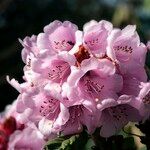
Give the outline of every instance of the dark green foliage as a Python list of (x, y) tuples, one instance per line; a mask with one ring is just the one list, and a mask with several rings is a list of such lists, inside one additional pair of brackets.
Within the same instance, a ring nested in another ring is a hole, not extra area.
[(85, 146), (88, 140), (88, 134), (85, 132), (80, 133), (82, 134), (78, 134), (70, 136), (59, 137), (53, 140), (48, 141), (45, 147), (45, 150), (82, 150)]
[(122, 135), (117, 135), (107, 138), (100, 137), (99, 132), (100, 134), (99, 129), (93, 134), (92, 139), (94, 140), (95, 144), (94, 150), (136, 150), (136, 149), (133, 137), (125, 137)]
[(59, 137), (53, 140), (48, 141), (46, 145), (45, 146), (45, 150), (136, 150), (136, 148), (133, 137), (123, 137), (123, 135), (119, 135), (113, 136), (109, 138), (106, 138), (100, 137), (99, 132), (99, 128), (93, 135), (89, 136), (85, 131), (79, 134), (70, 136)]

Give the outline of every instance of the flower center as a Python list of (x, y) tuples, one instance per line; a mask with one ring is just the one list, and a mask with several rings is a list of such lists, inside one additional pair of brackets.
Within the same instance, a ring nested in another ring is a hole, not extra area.
[[(70, 115), (69, 119), (65, 125), (63, 125), (62, 132), (65, 131), (65, 128), (68, 132), (68, 129), (71, 133), (72, 134), (77, 132), (77, 130), (80, 131), (82, 130), (81, 120), (83, 113), (84, 109), (85, 109), (83, 105), (77, 105), (69, 107), (69, 113)], [(71, 132), (70, 130), (71, 128)]]
[(65, 78), (70, 74), (70, 68), (69, 64), (65, 62), (61, 62), (61, 64), (59, 64), (53, 67), (53, 69), (49, 70), (48, 75), (48, 77), (51, 79), (49, 80), (58, 81), (63, 80)]
[(91, 77), (88, 73), (91, 73), (89, 72), (88, 72), (83, 78), (82, 81), (83, 86), (84, 84), (84, 89), (85, 93), (89, 94), (87, 95), (94, 99), (99, 99), (101, 93), (104, 87), (103, 83), (101, 86), (100, 83), (97, 82), (97, 79), (96, 81), (92, 79), (91, 78)]
[(87, 87), (86, 91), (92, 93), (100, 93), (101, 91), (104, 87), (104, 85), (100, 86), (98, 83), (93, 81), (89, 79), (87, 79), (85, 83), (86, 89)]
[(85, 59), (89, 59), (90, 57), (90, 55), (86, 48), (82, 45), (79, 46), (79, 51), (78, 52), (74, 54), (76, 58), (77, 62), (76, 65), (79, 66), (80, 66), (81, 62)]
[(39, 111), (41, 115), (49, 119), (53, 119), (54, 117), (57, 113), (55, 112), (59, 111), (59, 101), (51, 97), (49, 98), (47, 98), (45, 99), (40, 107)]
[(110, 114), (115, 120), (119, 121), (123, 119), (128, 117), (128, 115), (126, 111), (127, 111), (126, 107), (124, 105), (121, 105), (117, 106), (108, 108), (108, 110)]
[(79, 119), (81, 116), (83, 112), (84, 107), (81, 105), (76, 105), (78, 106), (74, 106), (70, 107), (69, 111), (71, 116), (70, 115), (70, 120), (72, 123), (76, 122), (76, 119)]

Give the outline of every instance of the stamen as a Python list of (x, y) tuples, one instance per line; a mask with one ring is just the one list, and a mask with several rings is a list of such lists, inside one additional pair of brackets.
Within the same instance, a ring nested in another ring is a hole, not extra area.
[(79, 106), (74, 106), (70, 107), (70, 111), (69, 109), (70, 115), (71, 115), (69, 119), (71, 123), (73, 123), (77, 121), (77, 119), (78, 119), (82, 116), (84, 107), (81, 105), (77, 105)]
[(29, 67), (31, 67), (31, 58), (28, 58), (27, 65)]
[(129, 48), (126, 44), (126, 46), (115, 46), (114, 49), (116, 51), (120, 51), (124, 52), (129, 53), (131, 54), (133, 51), (132, 47), (130, 46)]
[(66, 48), (66, 51), (69, 47), (71, 49), (74, 45), (73, 41), (69, 41), (64, 40), (60, 41), (54, 41), (55, 49), (61, 49), (65, 50)]
[(109, 112), (112, 117), (118, 121), (123, 121), (125, 119), (126, 120), (128, 116), (128, 114), (127, 114), (125, 106), (121, 105), (120, 106), (116, 106), (111, 108), (108, 108)]
[(52, 80), (56, 80), (59, 79), (59, 80), (63, 79), (63, 78), (66, 74), (67, 73), (68, 73), (70, 69), (68, 63), (62, 63), (64, 64), (55, 66), (55, 69), (49, 71), (51, 72), (48, 73), (48, 77)]
[(85, 44), (92, 46), (95, 46), (93, 45), (98, 44), (99, 40), (97, 37), (96, 39), (88, 40), (90, 41), (85, 41)]
[(147, 95), (142, 99), (144, 104), (150, 104), (150, 90)]
[[(86, 88), (86, 91), (91, 95), (95, 94), (99, 95), (104, 87), (104, 85), (100, 85), (96, 82), (93, 81), (88, 78), (85, 79), (85, 84), (84, 84)], [(94, 95), (94, 97), (95, 97), (95, 96)], [(96, 100), (96, 99), (95, 98), (95, 100)]]
[(59, 104), (58, 100), (51, 98), (52, 99), (44, 100), (42, 105), (40, 106), (40, 110), (39, 111), (41, 115), (46, 117), (50, 117), (50, 114), (55, 114), (56, 110), (59, 108)]

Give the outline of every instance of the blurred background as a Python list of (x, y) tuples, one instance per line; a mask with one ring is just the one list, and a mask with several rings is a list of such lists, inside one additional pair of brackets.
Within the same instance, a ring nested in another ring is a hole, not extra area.
[[(4, 109), (6, 105), (10, 103), (15, 99), (16, 99), (18, 94), (16, 90), (11, 87), (6, 81), (6, 75), (16, 79), (20, 82), (22, 82), (23, 68), (24, 65), (21, 59), (21, 55), (22, 45), (18, 42), (18, 38), (23, 39), (26, 35), (30, 36), (33, 34), (37, 34), (42, 31), (43, 27), (48, 24), (52, 21), (57, 19), (62, 21), (67, 20), (71, 21), (79, 26), (80, 29), (82, 29), (83, 24), (93, 19), (98, 20), (105, 19), (112, 22), (116, 27), (123, 27), (129, 24), (137, 24), (137, 29), (140, 35), (142, 42), (146, 43), (147, 40), (150, 40), (150, 0), (0, 0), (0, 112)], [(147, 60), (147, 65), (150, 64)]]

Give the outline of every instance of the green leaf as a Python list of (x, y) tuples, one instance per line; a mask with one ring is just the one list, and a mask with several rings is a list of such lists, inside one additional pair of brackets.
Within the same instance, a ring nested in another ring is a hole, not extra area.
[(90, 138), (87, 142), (83, 149), (84, 150), (89, 150), (94, 149), (92, 148), (96, 146), (95, 145), (94, 141)]
[(60, 138), (62, 137), (54, 139), (53, 140), (49, 140), (46, 144), (44, 148), (46, 150), (50, 150), (48, 149), (53, 150), (58, 150), (64, 140), (64, 138)]
[(88, 140), (88, 135), (85, 131), (83, 132), (82, 133), (70, 136), (65, 136), (59, 137), (55, 139), (51, 140), (47, 142), (44, 148), (46, 150), (74, 150), (83, 149), (85, 146)]
[(71, 150), (72, 149), (74, 144), (79, 137), (79, 135), (73, 135), (75, 136), (71, 136), (70, 138), (63, 141), (60, 147), (61, 150)]
[(108, 138), (105, 138), (101, 137), (99, 133), (101, 132), (99, 130), (101, 129), (97, 129), (93, 135), (92, 134), (92, 138), (94, 142), (95, 146), (94, 145), (94, 150), (136, 150), (135, 141), (134, 143), (134, 138), (130, 136), (129, 138), (129, 136), (125, 136), (125, 137), (122, 135), (115, 135)]

